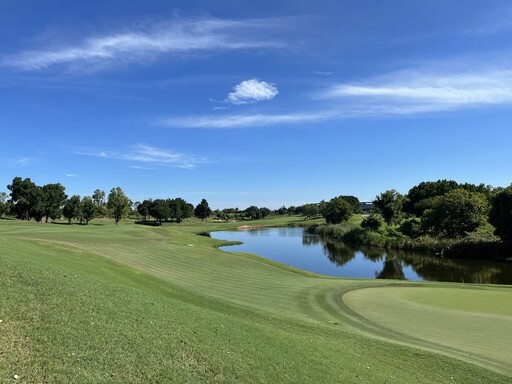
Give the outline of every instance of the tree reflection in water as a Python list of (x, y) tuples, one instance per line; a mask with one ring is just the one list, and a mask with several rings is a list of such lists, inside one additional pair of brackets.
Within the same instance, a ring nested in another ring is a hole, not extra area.
[(385, 250), (376, 248), (356, 248), (348, 246), (341, 242), (323, 238), (318, 236), (305, 233), (302, 240), (303, 246), (309, 246), (320, 244), (324, 253), (330, 261), (339, 267), (342, 267), (354, 259), (357, 254), (362, 254), (365, 259), (375, 263), (383, 261), (382, 269), (374, 274), (377, 279), (405, 279), (404, 268), (409, 267), (420, 277), (429, 281), (442, 281), (487, 284), (512, 284), (512, 266), (510, 262), (500, 262), (481, 260), (446, 259), (410, 252)]

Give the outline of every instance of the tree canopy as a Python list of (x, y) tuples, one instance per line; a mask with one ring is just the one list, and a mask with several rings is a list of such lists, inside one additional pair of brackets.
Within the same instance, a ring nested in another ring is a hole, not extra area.
[(121, 219), (125, 217), (130, 211), (130, 199), (125, 195), (123, 191), (120, 187), (115, 187), (117, 188), (112, 188), (109, 194), (107, 204), (107, 208), (111, 216), (114, 220), (117, 225)]
[(209, 216), (211, 215), (212, 211), (210, 208), (206, 199), (202, 199), (200, 203), (195, 207), (194, 212), (195, 216), (203, 221)]
[(495, 234), (500, 237), (503, 241), (512, 242), (512, 186), (499, 192), (492, 200), (489, 218), (490, 223), (495, 227)]
[(423, 217), (423, 224), (426, 229), (438, 236), (448, 237), (453, 238), (466, 236), (468, 233), (472, 232), (485, 221), (489, 210), (488, 200), (483, 193), (476, 192), (472, 192), (462, 189), (455, 189), (445, 194), (437, 200), (432, 208), (426, 211)]
[(375, 207), (381, 214), (385, 221), (388, 225), (396, 222), (400, 219), (405, 199), (404, 196), (397, 192), (396, 190), (392, 189), (384, 192), (377, 196), (373, 203)]
[(67, 219), (69, 224), (70, 224), (72, 220), (78, 218), (80, 214), (80, 196), (76, 195), (72, 195), (65, 203), (63, 209), (63, 216)]
[(343, 196), (339, 196), (332, 199), (326, 204), (322, 214), (325, 219), (327, 223), (334, 224), (338, 224), (342, 222), (346, 221), (350, 218), (353, 213), (352, 206)]

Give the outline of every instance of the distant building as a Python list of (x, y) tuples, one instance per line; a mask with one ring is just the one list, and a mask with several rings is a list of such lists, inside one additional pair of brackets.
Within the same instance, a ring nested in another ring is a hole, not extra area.
[(360, 202), (361, 210), (363, 214), (370, 214), (373, 210), (374, 206), (372, 202)]

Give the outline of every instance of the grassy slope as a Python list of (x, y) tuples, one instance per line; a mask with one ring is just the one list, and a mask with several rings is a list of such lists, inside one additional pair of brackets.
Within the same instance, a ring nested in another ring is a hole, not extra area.
[[(179, 382), (415, 382), (511, 382), (512, 370), (499, 354), (487, 362), (484, 350), (471, 351), (474, 356), (469, 356), (463, 345), (443, 345), (432, 339), (419, 340), (394, 323), (376, 327), (372, 317), (377, 311), (366, 313), (364, 318), (347, 306), (341, 297), (344, 292), (358, 293), (354, 289), (391, 284), (387, 282), (326, 278), (287, 269), (253, 256), (231, 254), (214, 249), (220, 242), (193, 234), (200, 231), (230, 228), (237, 224), (191, 223), (154, 228), (126, 224), (116, 227), (110, 224), (81, 227), (0, 221), (0, 347), (0, 382), (8, 381), (16, 373), (26, 382), (168, 382), (172, 380)], [(419, 345), (422, 350), (382, 341), (386, 337), (401, 343)], [(268, 225), (283, 224), (283, 219), (267, 220)], [(438, 351), (460, 359), (456, 359), (429, 352), (425, 349)], [(511, 288), (499, 288), (510, 298), (512, 294)], [(396, 288), (376, 289), (377, 293)], [(507, 376), (480, 367), (485, 366)], [(461, 358), (481, 366), (463, 362)]]

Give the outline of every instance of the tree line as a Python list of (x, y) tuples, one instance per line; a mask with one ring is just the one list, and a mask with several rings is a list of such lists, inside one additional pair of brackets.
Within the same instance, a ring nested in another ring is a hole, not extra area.
[(0, 217), (10, 215), (22, 220), (32, 220), (49, 222), (63, 217), (70, 223), (74, 220), (86, 225), (95, 218), (104, 217), (112, 217), (116, 224), (131, 213), (140, 214), (144, 223), (150, 216), (158, 223), (172, 219), (179, 223), (184, 219), (193, 215), (204, 220), (212, 214), (207, 202), (204, 198), (196, 207), (181, 198), (148, 200), (133, 203), (120, 187), (112, 188), (107, 196), (104, 191), (97, 189), (89, 196), (83, 196), (75, 195), (68, 197), (65, 192), (65, 187), (59, 183), (54, 183), (38, 186), (29, 178), (15, 177), (7, 187), (10, 192), (9, 196), (4, 192), (0, 193)]
[[(422, 182), (411, 188), (405, 196), (393, 189), (380, 193), (373, 201), (373, 213), (364, 218), (361, 226), (370, 230), (379, 231), (385, 222), (387, 234), (393, 236), (405, 236), (413, 239), (425, 236), (444, 239), (463, 239), (474, 233), (480, 228), (492, 225), (494, 234), (504, 241), (512, 243), (512, 185), (506, 188), (494, 187), (482, 184), (458, 183), (452, 180), (439, 180), (431, 182)], [(344, 222), (354, 213), (355, 199), (352, 206), (346, 196), (338, 196), (327, 202), (322, 202), (315, 204), (315, 208), (325, 218), (327, 223), (335, 224)]]

